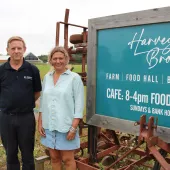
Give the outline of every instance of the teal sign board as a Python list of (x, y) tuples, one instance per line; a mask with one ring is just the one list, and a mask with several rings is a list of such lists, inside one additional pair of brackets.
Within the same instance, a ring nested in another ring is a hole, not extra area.
[(158, 125), (170, 128), (170, 23), (156, 23), (158, 24), (141, 25), (107, 29), (97, 31), (96, 70), (96, 114), (126, 120), (135, 121), (139, 121), (141, 115), (146, 114), (148, 117), (153, 116), (158, 118)]

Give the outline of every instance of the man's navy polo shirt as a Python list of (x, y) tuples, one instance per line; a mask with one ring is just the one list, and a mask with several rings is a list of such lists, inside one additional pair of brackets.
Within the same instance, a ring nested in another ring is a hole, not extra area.
[(10, 59), (10, 57), (7, 62), (0, 66), (0, 110), (6, 112), (12, 112), (16, 113), (23, 112), (32, 112), (35, 105), (34, 92), (40, 92), (42, 88), (41, 87), (41, 81), (39, 71), (36, 67), (23, 59), (23, 63), (21, 67), (17, 70), (13, 69), (9, 63)]

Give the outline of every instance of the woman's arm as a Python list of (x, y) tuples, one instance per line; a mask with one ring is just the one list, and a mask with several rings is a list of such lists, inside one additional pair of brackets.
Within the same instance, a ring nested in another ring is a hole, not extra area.
[(80, 119), (81, 118), (74, 118), (72, 123), (72, 127), (75, 129), (77, 129)]

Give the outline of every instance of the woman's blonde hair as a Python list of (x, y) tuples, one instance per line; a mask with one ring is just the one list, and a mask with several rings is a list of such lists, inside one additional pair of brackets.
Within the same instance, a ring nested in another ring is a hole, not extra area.
[(48, 57), (48, 61), (51, 65), (51, 60), (54, 54), (54, 53), (59, 52), (63, 53), (67, 61), (67, 65), (69, 62), (69, 55), (67, 51), (64, 47), (58, 46), (57, 46), (53, 48), (50, 53)]

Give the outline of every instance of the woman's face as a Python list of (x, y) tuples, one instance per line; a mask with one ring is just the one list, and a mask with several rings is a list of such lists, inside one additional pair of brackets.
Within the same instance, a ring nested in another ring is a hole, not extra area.
[(66, 58), (62, 52), (55, 52), (52, 57), (51, 60), (51, 64), (54, 68), (56, 71), (60, 72), (64, 72), (67, 64), (67, 62)]

